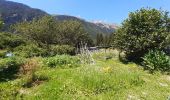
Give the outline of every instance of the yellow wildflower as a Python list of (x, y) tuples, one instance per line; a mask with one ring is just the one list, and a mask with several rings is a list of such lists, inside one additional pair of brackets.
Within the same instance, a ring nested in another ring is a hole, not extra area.
[(103, 70), (105, 72), (111, 72), (112, 68), (110, 67), (104, 67)]

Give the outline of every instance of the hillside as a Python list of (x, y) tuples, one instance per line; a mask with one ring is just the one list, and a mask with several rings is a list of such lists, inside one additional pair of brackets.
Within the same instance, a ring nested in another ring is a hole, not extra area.
[[(45, 12), (39, 9), (32, 8), (26, 5), (19, 3), (18, 3), (4, 0), (0, 0), (0, 15), (3, 19), (5, 23), (6, 27), (7, 27), (12, 24), (14, 24), (18, 22), (27, 21), (29, 21), (35, 18), (38, 18), (45, 15), (50, 15)], [(76, 17), (65, 15), (58, 15), (54, 17), (57, 17), (55, 18), (61, 21), (66, 20), (76, 20), (80, 21), (83, 25), (85, 29), (90, 35), (91, 36), (94, 38), (95, 37), (97, 33), (109, 34), (113, 32), (114, 32), (115, 29), (112, 27), (107, 27), (103, 25), (101, 24), (103, 23), (98, 24), (86, 21), (82, 19)]]
[(17, 22), (28, 21), (32, 20), (33, 18), (37, 18), (42, 16), (47, 15), (47, 13), (43, 11), (38, 9), (30, 8), (30, 7), (23, 4), (10, 1), (2, 0), (0, 0), (0, 15), (4, 21), (6, 26), (10, 26), (9, 25), (17, 23)]
[[(109, 34), (114, 32), (117, 26), (115, 25), (111, 25), (103, 23), (88, 22), (88, 21), (72, 16), (64, 15), (58, 15), (56, 16), (55, 16), (57, 20), (61, 20), (59, 21), (66, 20), (77, 20), (81, 22), (84, 26), (86, 31), (91, 34), (92, 37), (95, 37), (97, 33), (102, 33), (106, 35), (110, 35)], [(114, 26), (116, 27), (113, 27)]]

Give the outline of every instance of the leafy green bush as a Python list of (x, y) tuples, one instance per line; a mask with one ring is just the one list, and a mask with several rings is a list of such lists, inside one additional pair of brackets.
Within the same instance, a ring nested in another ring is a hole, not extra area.
[(14, 49), (14, 55), (15, 55), (28, 58), (30, 57), (39, 56), (43, 56), (47, 55), (47, 51), (45, 49), (41, 48), (36, 45), (32, 44), (28, 44), (30, 45), (23, 45), (18, 47)]
[(53, 56), (57, 55), (66, 54), (74, 55), (75, 53), (75, 48), (73, 46), (67, 45), (55, 45), (57, 46), (52, 45), (50, 49), (50, 55)]
[(49, 67), (53, 68), (56, 67), (70, 67), (68, 68), (78, 67), (80, 62), (80, 59), (79, 61), (78, 57), (71, 56), (67, 55), (56, 55), (55, 57), (51, 57), (45, 58), (44, 63), (46, 65)]
[(23, 64), (24, 60), (23, 58), (17, 57), (8, 57), (10, 58), (5, 58), (0, 60), (0, 69), (5, 68), (13, 67), (17, 67)]
[(24, 58), (16, 57), (13, 56), (13, 57), (6, 58), (2, 59), (0, 59), (0, 81), (4, 81), (8, 80), (13, 79), (15, 78), (17, 73), (18, 73), (19, 70), (21, 65), (25, 62), (25, 59)]
[(13, 52), (14, 50), (14, 55), (20, 56), (28, 58), (36, 56), (44, 56), (42, 57), (48, 56), (52, 56), (65, 54), (74, 55), (75, 53), (75, 48), (71, 46), (67, 45), (55, 45), (57, 46), (52, 45), (48, 48), (44, 47), (45, 48), (41, 48), (36, 45), (32, 44), (27, 44), (29, 45), (22, 45), (15, 48), (14, 48)]
[(147, 54), (143, 57), (144, 62), (143, 60), (144, 67), (145, 69), (150, 71), (151, 72), (156, 71), (160, 71), (165, 72), (166, 71), (170, 71), (170, 60), (169, 56), (168, 56), (162, 51), (157, 51), (159, 50), (154, 51), (152, 50)]
[(4, 58), (6, 56), (6, 52), (8, 51), (5, 50), (0, 50), (0, 58)]
[(169, 22), (169, 18), (166, 12), (157, 10), (155, 9), (146, 9), (142, 8), (142, 9), (135, 11), (137, 12), (132, 12), (129, 14), (129, 18), (124, 21), (121, 28), (119, 29), (115, 35), (114, 43), (116, 47), (117, 48), (126, 53), (126, 57), (129, 61), (140, 62), (142, 61), (141, 57), (142, 57), (150, 50), (154, 50), (155, 48), (164, 49), (168, 44), (169, 46), (169, 42), (168, 38), (169, 34), (167, 29), (169, 29), (168, 26), (167, 22)]
[(11, 33), (0, 33), (0, 40), (1, 38), (0, 45), (0, 49), (10, 48), (14, 48), (23, 44), (25, 44), (25, 43), (24, 39), (17, 35), (15, 35)]

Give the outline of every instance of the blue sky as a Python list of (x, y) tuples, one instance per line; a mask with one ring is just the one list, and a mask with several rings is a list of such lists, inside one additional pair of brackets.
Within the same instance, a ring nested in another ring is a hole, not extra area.
[(124, 19), (128, 17), (128, 13), (132, 11), (134, 11), (143, 7), (148, 7), (157, 8), (157, 9), (161, 8), (164, 10), (170, 11), (170, 0), (8, 0), (11, 1), (23, 3), (30, 6), (34, 8), (38, 8), (43, 10), (51, 14), (59, 14), (70, 15), (80, 17), (89, 21), (102, 21), (110, 23), (115, 23), (120, 24)]

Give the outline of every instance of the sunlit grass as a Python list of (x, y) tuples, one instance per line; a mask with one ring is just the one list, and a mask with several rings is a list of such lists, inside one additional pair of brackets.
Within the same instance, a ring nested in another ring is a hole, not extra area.
[[(170, 76), (159, 74), (161, 73), (150, 74), (142, 69), (142, 67), (133, 63), (125, 64), (121, 63), (117, 58), (113, 56), (113, 58), (108, 60), (104, 58), (98, 59), (97, 55), (102, 56), (106, 56), (102, 53), (94, 54), (95, 58), (95, 64), (89, 65), (89, 64), (74, 68), (49, 68), (47, 67), (42, 69), (35, 72), (35, 76), (41, 79), (45, 78), (46, 80), (40, 84), (29, 88), (25, 88), (21, 86), (22, 81), (15, 80), (9, 83), (13, 83), (16, 88), (17, 92), (16, 97), (19, 98), (21, 97), (28, 100), (42, 100), (42, 98), (45, 100), (57, 100), (55, 99), (67, 100), (94, 100), (139, 100), (137, 99), (144, 100), (166, 100), (170, 94)], [(14, 87), (11, 84), (10, 87)], [(10, 92), (6, 90), (5, 92)], [(107, 54), (111, 54), (111, 52)]]

